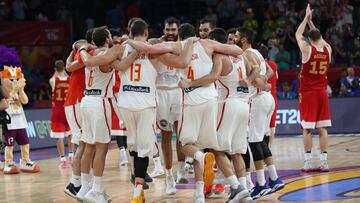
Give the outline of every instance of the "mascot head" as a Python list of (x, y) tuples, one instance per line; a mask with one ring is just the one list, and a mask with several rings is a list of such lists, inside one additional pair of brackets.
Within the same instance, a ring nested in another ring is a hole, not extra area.
[(21, 79), (23, 76), (21, 69), (21, 61), (14, 48), (7, 48), (6, 46), (0, 45), (0, 70), (2, 74), (2, 78), (4, 79), (8, 79), (12, 81)]

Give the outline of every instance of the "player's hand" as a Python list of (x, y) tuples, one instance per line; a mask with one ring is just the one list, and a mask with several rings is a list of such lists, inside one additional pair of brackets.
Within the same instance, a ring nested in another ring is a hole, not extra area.
[(271, 84), (267, 83), (264, 88), (263, 90), (268, 92), (269, 91), (270, 91), (272, 87)]
[(191, 86), (190, 82), (184, 81), (186, 80), (181, 79), (178, 84), (181, 89), (189, 88)]
[(248, 85), (246, 81), (242, 79), (240, 79), (239, 82), (240, 86), (244, 87), (248, 87)]

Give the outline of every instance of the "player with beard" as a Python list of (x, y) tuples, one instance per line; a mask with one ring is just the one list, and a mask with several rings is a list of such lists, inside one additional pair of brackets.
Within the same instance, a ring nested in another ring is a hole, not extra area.
[(203, 19), (200, 21), (199, 30), (199, 36), (201, 39), (205, 39), (208, 38), (209, 33), (216, 27), (216, 22), (213, 20), (207, 19)]

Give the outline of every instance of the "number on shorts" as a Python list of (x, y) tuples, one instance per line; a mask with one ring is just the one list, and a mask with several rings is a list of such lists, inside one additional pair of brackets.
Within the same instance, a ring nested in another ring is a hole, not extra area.
[(131, 64), (130, 69), (130, 80), (136, 82), (140, 81), (141, 68), (141, 64)]

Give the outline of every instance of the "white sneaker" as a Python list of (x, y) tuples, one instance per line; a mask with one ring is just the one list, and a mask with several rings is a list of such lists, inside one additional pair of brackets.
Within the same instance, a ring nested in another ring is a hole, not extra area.
[(76, 197), (79, 201), (83, 202), (81, 201), (85, 201), (85, 197), (87, 193), (91, 190), (91, 187), (87, 185), (82, 184), (84, 185), (81, 186), (81, 188), (77, 194), (76, 193)]
[(328, 172), (329, 171), (329, 167), (327, 161), (328, 160), (321, 160), (320, 163), (320, 170), (323, 172)]
[(313, 166), (312, 161), (312, 159), (307, 159), (309, 160), (304, 160), (304, 165), (302, 169), (300, 170), (307, 172), (312, 171), (317, 169)]
[(157, 169), (155, 168), (153, 172), (149, 174), (151, 178), (153, 178), (161, 176), (165, 174), (164, 169), (163, 168)]
[(194, 203), (205, 203), (205, 198), (204, 194), (199, 194), (201, 195), (195, 195), (194, 201), (195, 199)]
[(185, 171), (186, 171), (190, 174), (193, 174), (194, 172), (193, 159), (187, 159), (185, 166), (184, 165)]
[(254, 185), (252, 181), (253, 180), (248, 180), (247, 178), (246, 185), (247, 190), (251, 193), (254, 187)]
[(176, 193), (176, 184), (173, 176), (171, 175), (169, 176), (167, 176), (166, 179), (166, 194), (169, 195), (175, 195)]
[(129, 163), (128, 162), (126, 151), (125, 149), (120, 149), (119, 164), (121, 166), (125, 166)]
[(9, 164), (5, 164), (3, 171), (4, 174), (15, 174), (20, 173), (20, 169), (14, 164), (16, 163), (11, 163)]
[(24, 162), (21, 158), (20, 160), (19, 167), (21, 172), (36, 173), (40, 171), (40, 167), (39, 166), (36, 162), (32, 161), (26, 162), (28, 163)]
[(103, 191), (102, 192), (96, 191), (91, 189), (84, 197), (84, 201), (90, 203), (106, 203), (108, 202), (105, 197), (105, 195)]
[(189, 181), (188, 180), (185, 175), (186, 174), (183, 174), (180, 172), (177, 173), (177, 178), (176, 183), (179, 184), (188, 184)]

